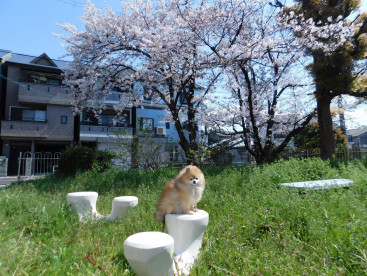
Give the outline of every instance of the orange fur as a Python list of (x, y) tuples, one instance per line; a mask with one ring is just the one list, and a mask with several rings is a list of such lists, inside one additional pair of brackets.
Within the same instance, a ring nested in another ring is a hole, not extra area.
[(158, 202), (156, 208), (155, 216), (157, 220), (164, 222), (164, 218), (166, 214), (194, 214), (194, 209), (197, 203), (201, 199), (203, 191), (205, 187), (205, 180), (204, 176), (202, 172), (199, 168), (195, 166), (190, 165), (182, 169), (180, 173), (175, 178), (168, 181), (165, 186)]

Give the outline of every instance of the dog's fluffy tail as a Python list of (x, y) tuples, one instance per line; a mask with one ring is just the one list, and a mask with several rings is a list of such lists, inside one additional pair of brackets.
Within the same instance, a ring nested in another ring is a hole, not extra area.
[(162, 224), (162, 232), (164, 232), (165, 226), (165, 214), (159, 213), (160, 212), (155, 212), (154, 215), (157, 221), (161, 222)]
[(159, 213), (161, 212), (156, 211), (154, 214), (156, 220), (160, 222), (164, 222), (165, 218), (165, 214)]

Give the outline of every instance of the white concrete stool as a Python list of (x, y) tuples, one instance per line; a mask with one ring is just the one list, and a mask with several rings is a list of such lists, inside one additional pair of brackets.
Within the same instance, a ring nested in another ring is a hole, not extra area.
[(203, 236), (208, 224), (209, 220), (209, 216), (207, 212), (202, 210), (198, 210), (194, 215), (184, 214), (169, 214), (165, 216), (168, 233), (173, 237), (174, 241), (174, 251), (176, 256), (175, 259), (176, 260), (180, 275), (183, 274), (188, 275), (190, 270), (196, 259), (199, 253), (200, 249), (202, 245), (202, 240)]
[(132, 207), (137, 206), (138, 202), (138, 198), (134, 196), (122, 196), (118, 197), (115, 197), (112, 202), (112, 213), (104, 218), (108, 221), (120, 220), (125, 218), (125, 214), (129, 207)]
[(124, 243), (124, 254), (130, 265), (138, 276), (161, 276), (172, 275), (172, 270), (174, 243), (173, 238), (168, 234), (160, 232), (142, 232), (129, 236)]
[(78, 192), (68, 193), (67, 196), (67, 202), (72, 208), (74, 212), (75, 213), (79, 216), (80, 220), (93, 219), (97, 219), (102, 217), (103, 216), (99, 214), (96, 209), (96, 204), (98, 196), (98, 192), (87, 191), (83, 191), (85, 192)]

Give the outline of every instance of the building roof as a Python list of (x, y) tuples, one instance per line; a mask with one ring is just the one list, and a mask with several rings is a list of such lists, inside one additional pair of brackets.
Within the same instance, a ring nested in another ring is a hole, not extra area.
[(68, 62), (63, 60), (50, 59), (45, 53), (44, 53), (39, 56), (34, 56), (16, 53), (10, 52), (12, 51), (0, 49), (0, 59), (1, 59), (5, 57), (7, 58), (1, 63), (5, 62), (9, 62), (23, 64), (32, 65), (36, 65), (40, 66), (40, 64), (35, 64), (35, 61), (37, 61), (41, 59), (41, 58), (45, 58), (50, 60), (50, 66), (42, 65), (41, 66), (50, 67), (56, 68), (55, 67), (55, 66), (62, 70), (66, 69), (68, 66)]
[(348, 130), (346, 131), (347, 135), (353, 136), (354, 137), (359, 136), (365, 133), (367, 133), (367, 127), (363, 127), (363, 128), (354, 129)]

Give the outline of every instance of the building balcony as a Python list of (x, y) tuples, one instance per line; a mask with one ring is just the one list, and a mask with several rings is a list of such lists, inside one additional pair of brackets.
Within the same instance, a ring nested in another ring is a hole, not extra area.
[(116, 141), (119, 139), (131, 139), (132, 137), (132, 127), (113, 127), (105, 126), (85, 125), (81, 125), (80, 128), (80, 137), (81, 141), (89, 141), (102, 142), (106, 141), (110, 142), (114, 140)]
[(50, 104), (57, 105), (71, 105), (74, 98), (74, 92), (70, 91), (63, 87), (54, 85), (38, 84), (27, 82), (21, 82), (21, 85), (19, 85), (18, 100), (19, 102), (24, 103)]
[(1, 121), (1, 137), (3, 138), (7, 137), (26, 138), (45, 138), (45, 140), (48, 136), (48, 124), (45, 122), (35, 122), (13, 121)]

